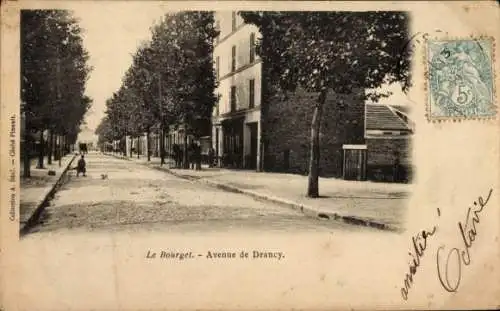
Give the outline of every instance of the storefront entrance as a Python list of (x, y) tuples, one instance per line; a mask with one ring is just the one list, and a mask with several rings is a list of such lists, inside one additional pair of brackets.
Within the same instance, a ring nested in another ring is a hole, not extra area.
[(247, 156), (246, 163), (246, 168), (255, 170), (257, 167), (257, 163), (258, 141), (258, 123), (249, 123), (247, 125), (249, 129), (250, 152)]
[(237, 118), (239, 119), (226, 120), (222, 122), (223, 132), (223, 149), (224, 153), (222, 156), (222, 163), (224, 167), (236, 168), (243, 168), (243, 118)]

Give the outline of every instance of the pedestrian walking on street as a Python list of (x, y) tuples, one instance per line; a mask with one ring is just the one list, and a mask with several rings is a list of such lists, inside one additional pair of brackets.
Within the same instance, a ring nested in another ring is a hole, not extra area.
[(80, 173), (83, 173), (83, 176), (86, 177), (86, 163), (84, 159), (84, 155), (82, 155), (77, 164), (77, 174), (76, 176), (78, 177)]
[(175, 166), (178, 168), (180, 165), (180, 150), (178, 145), (177, 144), (173, 144), (173, 155), (175, 163)]
[(188, 160), (190, 164), (190, 169), (195, 169), (196, 157), (196, 144), (193, 142), (192, 142), (189, 147), (188, 154)]
[(202, 155), (201, 154), (201, 145), (199, 141), (198, 143), (194, 145), (194, 151), (195, 165), (195, 169), (197, 170), (201, 170)]
[(211, 169), (214, 165), (214, 153), (215, 153), (213, 148), (211, 147), (209, 148), (208, 157), (209, 166)]
[(179, 157), (179, 168), (184, 168), (184, 148), (180, 148), (179, 146), (178, 159)]

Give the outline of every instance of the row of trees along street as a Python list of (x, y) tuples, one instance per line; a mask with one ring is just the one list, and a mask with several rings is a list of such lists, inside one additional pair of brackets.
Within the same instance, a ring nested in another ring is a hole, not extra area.
[[(170, 125), (183, 127), (186, 133), (199, 138), (203, 125), (210, 121), (213, 108), (218, 99), (214, 92), (216, 85), (212, 56), (214, 41), (218, 33), (215, 29), (213, 12), (200, 12), (192, 11), (165, 15), (162, 20), (151, 28), (152, 40), (142, 43), (133, 57), (133, 62), (126, 73), (121, 86), (106, 102), (106, 115), (96, 130), (100, 145), (120, 139), (122, 152), (126, 155), (125, 140), (127, 136), (138, 138), (145, 133), (149, 147), (150, 135), (154, 130), (161, 135), (160, 146), (161, 165), (165, 163), (165, 155), (164, 136)], [(184, 135), (184, 165), (188, 166), (187, 153), (187, 135)], [(147, 154), (149, 162), (151, 154), (149, 149)]]
[[(263, 102), (277, 94), (286, 94), (300, 88), (318, 94), (311, 123), (311, 142), (309, 176), (307, 195), (311, 197), (319, 197), (318, 175), (319, 161), (319, 133), (324, 104), (329, 92), (349, 93), (356, 89), (374, 89), (386, 83), (400, 82), (404, 92), (410, 87), (410, 52), (407, 48), (409, 16), (402, 12), (239, 12), (245, 22), (258, 26), (262, 38), (257, 44), (257, 51), (263, 62)], [(160, 124), (162, 137), (168, 125), (183, 124), (192, 134), (197, 135), (197, 125), (200, 120), (209, 120), (214, 105), (218, 99), (215, 93), (216, 82), (213, 67), (213, 42), (217, 34), (214, 24), (213, 12), (182, 12), (165, 16), (164, 20), (152, 28), (152, 40), (142, 45), (134, 56), (133, 64), (124, 77), (122, 86), (107, 102), (106, 116), (96, 131), (101, 143), (122, 139), (127, 135), (138, 137), (145, 132), (148, 137), (155, 124)], [(368, 96), (373, 100), (390, 94), (372, 92), (362, 96)], [(160, 146), (161, 159), (164, 164), (164, 146)]]
[[(55, 161), (59, 159), (70, 150), (70, 145), (75, 143), (86, 112), (90, 107), (92, 100), (84, 94), (86, 84), (91, 68), (87, 65), (88, 53), (83, 47), (82, 30), (69, 10), (21, 10), (21, 17), (21, 111), (24, 117), (24, 142), (22, 147), (24, 171), (23, 177), (30, 177), (30, 166), (34, 151), (35, 139), (34, 134), (39, 135), (37, 168), (43, 168), (45, 155), (50, 165), (54, 156)], [(46, 140), (43, 133), (48, 133)]]

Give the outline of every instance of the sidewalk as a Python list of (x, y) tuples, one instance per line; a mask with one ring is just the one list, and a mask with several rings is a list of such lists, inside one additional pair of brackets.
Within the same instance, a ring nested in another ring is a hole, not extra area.
[[(23, 166), (21, 163), (21, 170), (20, 187), (21, 191), (20, 198), (20, 227), (23, 228), (28, 222), (39, 210), (46, 200), (51, 194), (64, 173), (75, 157), (75, 154), (68, 154), (61, 159), (61, 167), (59, 167), (59, 161), (53, 161), (49, 166), (45, 158), (44, 169), (37, 169), (36, 166), (37, 161), (36, 159), (32, 161), (30, 170), (31, 176), (30, 178), (22, 178)], [(55, 176), (48, 176), (49, 169), (55, 171)]]
[[(320, 178), (319, 183), (321, 197), (314, 199), (305, 196), (307, 188), (307, 176), (292, 174), (259, 172), (242, 170), (234, 170), (204, 167), (201, 171), (171, 168), (171, 160), (161, 168), (179, 177), (206, 183), (228, 190), (246, 194), (257, 198), (263, 199), (290, 206), (300, 210), (306, 214), (317, 217), (342, 220), (347, 222), (374, 227), (381, 229), (400, 230), (404, 228), (405, 217), (409, 198), (411, 194), (411, 184), (383, 183), (364, 181), (349, 181), (332, 178)], [(152, 157), (149, 163), (145, 157), (128, 159), (138, 163), (143, 164), (160, 169), (160, 159)]]

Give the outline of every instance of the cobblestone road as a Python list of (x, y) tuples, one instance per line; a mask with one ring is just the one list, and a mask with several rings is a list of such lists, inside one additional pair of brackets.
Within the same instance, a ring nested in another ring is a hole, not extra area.
[[(139, 229), (156, 230), (168, 230), (221, 231), (242, 229), (300, 231), (306, 230), (319, 231), (340, 229), (347, 230), (360, 230), (360, 228), (332, 221), (309, 218), (292, 209), (267, 202), (259, 201), (244, 195), (225, 191), (202, 184), (178, 178), (167, 173), (140, 165), (134, 162), (98, 154), (88, 154), (87, 159), (88, 172), (86, 177), (76, 177), (74, 171), (70, 171), (69, 181), (58, 192), (43, 214), (39, 224), (31, 232), (45, 232), (57, 230), (79, 229), (96, 230), (135, 230)], [(107, 175), (103, 180), (102, 174)]]

